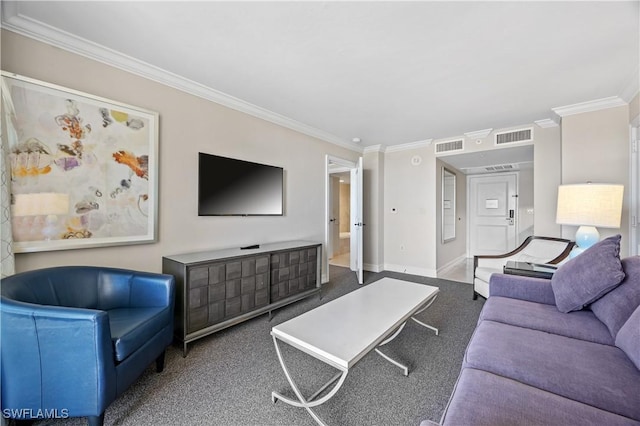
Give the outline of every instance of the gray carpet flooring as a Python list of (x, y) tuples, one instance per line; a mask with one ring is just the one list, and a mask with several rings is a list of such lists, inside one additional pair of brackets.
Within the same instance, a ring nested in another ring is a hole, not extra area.
[[(168, 349), (165, 370), (158, 375), (151, 365), (139, 380), (106, 410), (105, 425), (312, 425), (316, 424), (303, 408), (296, 408), (281, 402), (273, 404), (270, 397), (272, 390), (294, 397), (279, 364), (270, 333), (271, 327), (358, 288), (354, 273), (345, 268), (331, 266), (331, 281), (323, 286), (321, 298), (314, 296), (275, 311), (271, 322), (266, 314), (202, 339), (190, 345), (187, 357), (183, 358), (180, 346), (173, 346)], [(439, 335), (409, 320), (401, 334), (384, 348), (385, 352), (410, 367), (409, 377), (373, 351), (363, 358), (349, 373), (343, 386), (333, 398), (314, 410), (328, 425), (417, 425), (424, 419), (439, 421), (459, 373), (465, 349), (475, 327), (483, 301), (471, 299), (472, 290), (469, 284), (390, 272), (365, 273), (365, 285), (386, 276), (440, 287), (438, 299), (419, 316), (421, 320), (440, 329)], [(336, 373), (334, 369), (283, 343), (281, 347), (287, 364), (304, 395), (309, 395)], [(41, 421), (35, 425), (75, 426), (87, 424), (84, 418)]]

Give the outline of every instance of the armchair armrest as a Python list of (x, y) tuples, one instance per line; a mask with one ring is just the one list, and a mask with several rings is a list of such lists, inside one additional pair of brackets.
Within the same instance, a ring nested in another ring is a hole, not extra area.
[(489, 285), (490, 296), (499, 296), (512, 298), (546, 304), (555, 305), (555, 297), (551, 285), (551, 280), (521, 276), (494, 273), (491, 277)]
[(501, 269), (508, 260), (518, 260), (531, 261), (537, 263), (557, 264), (564, 260), (569, 254), (574, 244), (572, 241), (553, 237), (529, 236), (525, 240), (519, 247), (507, 253), (494, 255), (478, 255), (474, 256), (474, 268), (481, 267), (497, 269)]
[(133, 276), (131, 286), (130, 307), (165, 307), (173, 304), (175, 289), (175, 279), (173, 275), (152, 273), (136, 272)]
[[(116, 397), (116, 377), (108, 316), (104, 311), (33, 304), (10, 300), (3, 297), (0, 307), (1, 319), (1, 352), (2, 400), (3, 408), (66, 409), (70, 416), (96, 416)], [(29, 401), (29, 406), (25, 406), (25, 401)]]

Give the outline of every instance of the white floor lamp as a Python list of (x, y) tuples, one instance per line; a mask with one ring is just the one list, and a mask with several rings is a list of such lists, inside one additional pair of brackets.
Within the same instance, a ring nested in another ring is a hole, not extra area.
[(579, 226), (575, 239), (576, 245), (570, 255), (570, 259), (576, 256), (599, 241), (600, 235), (596, 227), (607, 228), (620, 228), (624, 186), (616, 184), (602, 184), (588, 183), (586, 184), (560, 185), (558, 189), (558, 199), (556, 223), (566, 225), (575, 225)]

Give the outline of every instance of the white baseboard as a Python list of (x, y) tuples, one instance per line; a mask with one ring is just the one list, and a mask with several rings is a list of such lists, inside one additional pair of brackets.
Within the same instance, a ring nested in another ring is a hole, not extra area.
[(461, 255), (461, 256), (449, 262), (441, 267), (437, 269), (437, 274), (441, 274), (445, 272), (455, 266), (459, 263), (467, 259), (467, 255)]
[(366, 263), (362, 265), (364, 270), (377, 273), (382, 271), (384, 270), (384, 266), (379, 264), (368, 264)]
[(437, 277), (437, 271), (433, 269), (420, 268), (407, 265), (401, 265), (385, 263), (384, 266), (384, 270), (409, 274), (413, 275), (417, 275), (435, 278)]

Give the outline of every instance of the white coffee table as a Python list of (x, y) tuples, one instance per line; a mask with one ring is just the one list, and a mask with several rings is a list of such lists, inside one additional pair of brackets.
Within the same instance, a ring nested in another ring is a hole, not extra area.
[[(276, 392), (272, 392), (272, 399), (274, 403), (279, 400), (291, 405), (305, 408), (318, 423), (324, 425), (323, 421), (310, 409), (325, 402), (335, 395), (344, 382), (350, 369), (372, 349), (401, 369), (408, 375), (408, 368), (384, 354), (378, 348), (394, 339), (402, 330), (409, 318), (439, 334), (437, 329), (412, 317), (423, 311), (432, 304), (440, 290), (436, 287), (389, 278), (383, 278), (274, 327), (271, 332), (279, 361), (288, 380), (298, 400), (291, 399)], [(308, 398), (304, 397), (293, 380), (284, 362), (278, 341), (284, 342), (338, 369), (339, 373)], [(335, 387), (321, 398), (316, 398), (337, 380)]]

